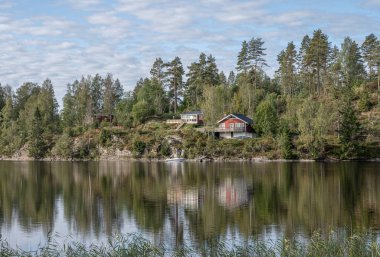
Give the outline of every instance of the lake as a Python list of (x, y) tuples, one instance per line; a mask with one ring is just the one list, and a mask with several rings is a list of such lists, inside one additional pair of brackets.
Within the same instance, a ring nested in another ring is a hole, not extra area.
[(54, 237), (64, 240), (77, 240), (87, 244), (103, 242), (116, 233), (137, 233), (157, 244), (163, 243), (175, 247), (184, 243), (197, 246), (213, 240), (224, 240), (240, 242), (252, 238), (277, 240), (285, 236), (307, 238), (316, 230), (327, 233), (332, 229), (380, 232), (380, 162), (350, 162), (328, 163), (313, 162), (259, 163), (238, 162), (224, 163), (175, 163), (112, 161), (90, 162), (62, 162), (0, 161), (0, 237), (7, 240), (12, 247), (19, 247), (26, 250), (32, 250)]

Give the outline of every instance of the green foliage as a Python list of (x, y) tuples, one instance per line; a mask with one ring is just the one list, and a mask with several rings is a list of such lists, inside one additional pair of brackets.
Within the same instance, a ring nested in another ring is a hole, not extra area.
[(87, 133), (87, 134), (82, 135), (84, 136), (78, 138), (74, 141), (74, 145), (72, 154), (72, 158), (81, 159), (93, 159), (97, 157), (98, 155), (98, 142), (92, 138), (90, 134)]
[(133, 124), (133, 117), (129, 114), (132, 112), (133, 106), (135, 102), (131, 92), (128, 92), (125, 96), (125, 98), (121, 99), (118, 103), (115, 110), (115, 117), (119, 125), (123, 125), (125, 127), (131, 127)]
[(150, 71), (150, 73), (153, 79), (155, 79), (161, 83), (162, 83), (163, 80), (165, 76), (164, 71), (164, 64), (163, 60), (159, 57), (160, 58), (156, 58), (155, 62), (154, 62), (152, 67)]
[(378, 71), (379, 73), (380, 53), (380, 40), (372, 33), (366, 37), (361, 47), (362, 53), (363, 53), (363, 57), (366, 62), (368, 66), (369, 72), (369, 79), (371, 80), (375, 79), (376, 76), (375, 71), (377, 66)]
[(134, 140), (133, 143), (132, 149), (136, 155), (140, 155), (144, 153), (144, 152), (147, 147), (146, 143), (143, 141), (136, 139), (138, 140)]
[(370, 110), (372, 106), (372, 104), (370, 100), (370, 96), (368, 91), (365, 91), (361, 92), (358, 104), (358, 107), (360, 111), (365, 112)]
[(365, 72), (364, 69), (363, 62), (359, 47), (357, 43), (350, 38), (346, 37), (342, 45), (341, 54), (340, 59), (341, 57), (341, 71), (343, 78), (343, 82), (346, 86), (351, 87), (360, 84), (364, 77)]
[(360, 152), (360, 147), (361, 139), (360, 141), (361, 131), (361, 125), (358, 120), (357, 115), (351, 104), (349, 102), (341, 109), (340, 114), (341, 116), (340, 121), (339, 138), (341, 146), (341, 158), (345, 159), (357, 157)]
[(293, 42), (289, 42), (287, 47), (286, 50), (281, 52), (278, 56), (278, 61), (280, 65), (279, 71), (278, 71), (280, 76), (282, 87), (282, 91), (284, 95), (288, 94), (292, 95), (296, 93), (297, 89), (296, 87), (297, 83), (296, 79), (296, 65), (297, 59), (296, 61), (297, 53), (296, 48)]
[(323, 76), (322, 71), (327, 69), (328, 59), (329, 58), (330, 46), (328, 40), (328, 36), (319, 29), (314, 31), (313, 36), (310, 41), (308, 48), (306, 49), (306, 53), (304, 62), (307, 68), (313, 72), (309, 72), (309, 76), (313, 77), (315, 79), (309, 84), (309, 88), (310, 92), (315, 92), (319, 95), (322, 91), (322, 78)]
[(226, 106), (226, 102), (228, 102), (230, 95), (230, 91), (222, 86), (218, 86), (216, 87), (206, 87), (204, 93), (204, 100), (201, 105), (205, 120), (207, 124), (212, 125), (216, 123), (228, 110), (228, 106)]
[(185, 104), (188, 109), (198, 108), (204, 96), (207, 87), (211, 87), (216, 86), (221, 82), (219, 78), (218, 69), (216, 64), (215, 59), (212, 55), (207, 56), (203, 53), (201, 53), (198, 62), (193, 62), (188, 68), (190, 69), (186, 75), (188, 78), (186, 84), (185, 83), (184, 100)]
[(142, 123), (147, 120), (148, 117), (152, 115), (152, 109), (151, 109), (149, 104), (145, 101), (143, 100), (138, 102), (133, 106), (131, 115), (136, 123)]
[(19, 128), (17, 123), (15, 121), (11, 121), (4, 124), (3, 122), (2, 126), (0, 138), (0, 153), (1, 155), (10, 156), (13, 154), (22, 147), (25, 142), (23, 140), (20, 136)]
[(92, 116), (96, 114), (103, 114), (105, 115), (114, 114), (116, 107), (121, 100), (124, 94), (122, 86), (117, 78), (115, 81), (112, 74), (108, 74), (104, 79), (97, 73), (94, 78), (90, 76), (82, 77), (80, 81), (77, 80), (67, 86), (67, 91), (63, 99), (62, 119), (63, 127), (84, 126), (92, 123)]
[(112, 137), (112, 135), (110, 131), (111, 130), (105, 129), (101, 129), (99, 136), (99, 142), (102, 146), (106, 146), (109, 145)]
[(268, 95), (258, 106), (256, 112), (256, 119), (255, 128), (260, 135), (275, 135), (277, 130), (278, 124), (278, 119), (276, 107), (275, 96), (273, 95)]
[(105, 114), (113, 114), (115, 108), (117, 104), (121, 99), (123, 95), (123, 89), (118, 79), (114, 80), (112, 74), (107, 74), (106, 78), (103, 81), (103, 87), (102, 91), (103, 95), (103, 102), (102, 100), (103, 105), (102, 112)]
[(148, 103), (149, 103), (150, 113), (159, 115), (165, 112), (168, 104), (166, 103), (168, 102), (164, 91), (162, 83), (155, 79), (149, 80), (151, 79), (145, 79), (140, 89), (138, 90), (137, 95), (137, 101), (140, 102), (144, 101)]
[(43, 129), (41, 126), (42, 120), (41, 113), (37, 107), (34, 115), (29, 141), (29, 148), (28, 148), (30, 156), (36, 159), (39, 159), (44, 157), (46, 153), (46, 143), (44, 142), (43, 133)]
[(171, 151), (170, 146), (166, 140), (163, 140), (160, 146), (159, 154), (166, 157), (171, 155)]
[(73, 140), (68, 133), (63, 133), (58, 139), (55, 145), (52, 150), (52, 153), (54, 156), (66, 158), (71, 158), (73, 155)]
[(277, 138), (278, 146), (282, 158), (287, 159), (292, 159), (295, 157), (292, 151), (293, 145), (292, 147), (291, 135), (289, 130), (287, 126), (283, 126), (280, 133)]
[(299, 137), (299, 147), (301, 152), (306, 152), (313, 158), (322, 158), (325, 154), (325, 150), (327, 135), (334, 131), (334, 121), (337, 120), (337, 107), (327, 99), (324, 101), (317, 101), (311, 98), (308, 98), (303, 101), (296, 113), (297, 114), (297, 118)]

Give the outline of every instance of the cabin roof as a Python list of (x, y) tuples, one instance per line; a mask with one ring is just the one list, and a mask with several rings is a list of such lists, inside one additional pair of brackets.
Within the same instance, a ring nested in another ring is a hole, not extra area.
[(234, 113), (230, 114), (224, 117), (216, 123), (220, 123), (227, 119), (232, 118), (236, 118), (242, 121), (247, 124), (253, 124), (253, 120), (242, 114), (241, 114)]

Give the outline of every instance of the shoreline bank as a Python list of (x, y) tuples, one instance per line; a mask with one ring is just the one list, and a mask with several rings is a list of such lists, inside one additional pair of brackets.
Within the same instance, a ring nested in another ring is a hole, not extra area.
[[(330, 158), (318, 159), (272, 159), (262, 156), (263, 157), (243, 158), (228, 158), (223, 157), (215, 158), (201, 157), (185, 159), (184, 162), (192, 162), (205, 163), (214, 162), (218, 163), (229, 162), (231, 163), (236, 162), (259, 163), (266, 163), (277, 162), (281, 163), (286, 162), (380, 162), (380, 158), (356, 159), (335, 159)], [(4, 156), (0, 156), (0, 161), (40, 161), (53, 162), (57, 161), (74, 162), (102, 161), (123, 161), (146, 162), (166, 162), (166, 158), (154, 158), (140, 157), (142, 158), (134, 157), (118, 156), (106, 158), (103, 157), (90, 159), (63, 158), (61, 157), (50, 157), (39, 159), (35, 159), (31, 157), (27, 156), (8, 157)]]

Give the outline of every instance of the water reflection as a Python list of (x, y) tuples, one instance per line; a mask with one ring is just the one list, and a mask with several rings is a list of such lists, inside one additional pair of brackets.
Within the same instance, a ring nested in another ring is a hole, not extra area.
[(331, 227), (349, 227), (361, 230), (379, 230), (380, 220), (380, 189), (376, 186), (380, 183), (379, 163), (220, 163), (193, 163), (105, 162), (72, 163), (68, 162), (16, 162), (0, 161), (0, 222), (1, 236), (11, 240), (17, 238), (19, 244), (32, 244), (30, 240), (37, 232), (42, 240), (52, 233), (72, 234), (81, 239), (103, 239), (116, 232), (140, 232), (147, 235), (157, 243), (165, 241), (177, 246), (189, 240), (198, 246), (211, 240), (217, 240), (236, 235), (240, 238), (257, 237), (265, 237), (269, 231), (274, 231), (277, 235), (298, 233), (307, 236), (317, 229), (327, 230)]

